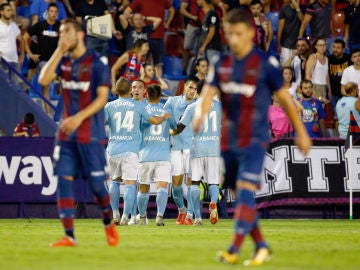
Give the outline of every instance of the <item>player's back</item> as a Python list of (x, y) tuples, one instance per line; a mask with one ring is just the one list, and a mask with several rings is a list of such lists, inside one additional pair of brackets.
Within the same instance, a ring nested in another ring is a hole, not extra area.
[[(191, 156), (196, 158), (197, 157), (215, 157), (220, 156), (220, 137), (221, 129), (222, 107), (221, 103), (219, 101), (213, 100), (211, 107), (209, 112), (204, 119), (203, 125), (202, 129), (198, 132), (194, 134), (192, 141), (191, 150)], [(198, 102), (196, 102), (188, 106), (180, 122), (191, 129), (191, 123), (194, 116), (196, 107)]]
[[(153, 125), (146, 121), (142, 121), (141, 128), (142, 136), (139, 154), (140, 162), (161, 161), (170, 161), (170, 145), (169, 136), (170, 124), (171, 118), (158, 125)], [(148, 104), (145, 108), (148, 114), (152, 116), (155, 115), (160, 116), (166, 111), (161, 104)]]
[[(180, 96), (170, 97), (166, 103), (165, 102), (164, 108), (168, 110), (176, 121), (178, 122), (181, 118), (184, 113), (186, 108), (196, 100), (187, 101), (183, 95)], [(177, 135), (173, 136), (171, 136), (171, 140), (172, 150), (177, 150), (190, 149), (191, 145), (191, 139), (193, 135), (193, 131), (191, 127), (186, 127), (183, 131), (183, 132)]]
[(140, 139), (140, 127), (141, 119), (147, 115), (146, 113), (144, 104), (130, 98), (120, 98), (116, 100), (109, 103), (105, 106), (105, 118), (109, 125), (109, 135), (108, 154), (111, 156), (115, 156), (119, 154), (127, 152), (131, 152), (138, 153), (139, 149)]

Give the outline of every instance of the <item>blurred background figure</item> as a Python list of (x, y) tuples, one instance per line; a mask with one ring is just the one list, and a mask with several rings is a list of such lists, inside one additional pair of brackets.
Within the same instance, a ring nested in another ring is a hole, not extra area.
[(13, 135), (15, 137), (39, 137), (40, 135), (40, 130), (38, 126), (35, 122), (35, 118), (33, 114), (29, 112), (25, 114), (23, 121), (18, 124), (15, 129)]

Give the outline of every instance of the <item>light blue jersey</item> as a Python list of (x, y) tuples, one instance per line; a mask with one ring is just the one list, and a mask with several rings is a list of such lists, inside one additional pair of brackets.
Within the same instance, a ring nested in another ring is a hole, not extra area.
[(107, 149), (108, 154), (111, 158), (126, 152), (132, 152), (138, 154), (139, 150), (141, 132), (140, 129), (141, 120), (148, 121), (151, 116), (147, 112), (143, 103), (130, 98), (120, 98), (108, 103), (105, 107), (105, 119), (109, 125), (109, 141)]
[[(176, 122), (171, 118), (170, 118), (159, 125), (153, 125), (146, 121), (142, 121), (141, 125), (142, 137), (140, 147), (139, 156), (140, 162), (166, 161), (170, 161), (170, 143), (169, 138), (170, 124), (172, 128), (176, 128)], [(148, 114), (151, 116), (157, 115), (158, 116), (162, 115), (166, 111), (161, 104), (148, 104), (145, 108)]]
[[(175, 120), (175, 121), (179, 121), (185, 110), (188, 105), (194, 103), (195, 100), (187, 101), (186, 102), (185, 97), (186, 96), (183, 95), (179, 96), (170, 97), (165, 104), (164, 107), (167, 111), (169, 111)], [(187, 126), (183, 131), (183, 132), (177, 135), (171, 137), (172, 150), (179, 150), (190, 149), (191, 147), (191, 140), (193, 135), (193, 131), (191, 127), (192, 126)]]
[[(209, 112), (204, 120), (202, 131), (195, 133), (192, 141), (191, 152), (191, 158), (206, 157), (216, 157), (220, 156), (220, 137), (221, 129), (222, 107), (221, 103), (215, 100), (213, 100), (210, 111)], [(180, 123), (186, 126), (186, 128), (191, 128), (192, 119), (193, 119), (196, 107), (198, 102), (195, 102), (187, 107), (182, 118), (181, 117)]]

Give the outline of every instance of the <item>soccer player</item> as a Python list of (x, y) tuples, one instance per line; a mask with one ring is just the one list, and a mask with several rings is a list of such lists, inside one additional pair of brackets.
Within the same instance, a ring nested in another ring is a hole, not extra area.
[(100, 57), (94, 52), (87, 49), (84, 42), (85, 32), (79, 22), (71, 19), (65, 19), (60, 28), (60, 36), (58, 46), (48, 62), (41, 71), (38, 82), (42, 85), (47, 85), (57, 76), (62, 77), (62, 97), (63, 107), (59, 130), (57, 136), (57, 142), (54, 150), (55, 168), (55, 173), (58, 177), (57, 203), (59, 212), (65, 231), (65, 236), (58, 241), (51, 244), (52, 247), (77, 246), (73, 223), (75, 203), (73, 191), (73, 182), (80, 174), (86, 178), (93, 192), (102, 211), (107, 241), (110, 246), (116, 246), (119, 241), (119, 237), (111, 218), (111, 211), (109, 195), (104, 184), (106, 177), (104, 169), (106, 163), (103, 142), (105, 138), (104, 117), (103, 108), (107, 101), (110, 83), (110, 73), (106, 57)]
[[(109, 125), (109, 142), (107, 152), (108, 153), (111, 178), (112, 179), (109, 190), (115, 225), (128, 225), (128, 217), (133, 207), (136, 196), (136, 182), (139, 166), (139, 159), (138, 157), (141, 131), (140, 126), (142, 119), (156, 125), (158, 125), (171, 116), (165, 113), (160, 116), (151, 116), (145, 109), (144, 104), (131, 98), (131, 86), (129, 81), (124, 78), (120, 78), (115, 85), (116, 93), (119, 97), (118, 99), (108, 103), (105, 107), (105, 119)], [(122, 216), (120, 221), (119, 205), (120, 193), (120, 180), (122, 179), (125, 185), (124, 200), (124, 208)]]
[[(200, 182), (203, 177), (204, 181), (209, 184), (210, 198), (209, 210), (210, 214), (210, 222), (215, 225), (218, 221), (217, 202), (219, 194), (220, 172), (220, 130), (222, 114), (222, 110), (221, 103), (215, 99), (212, 102), (210, 110), (204, 119), (204, 126), (200, 132), (195, 133), (192, 141), (191, 152), (191, 158), (190, 162), (191, 166), (191, 180), (190, 195), (195, 217), (194, 225), (203, 225), (200, 204)], [(187, 107), (179, 123), (178, 123), (176, 132), (181, 132), (185, 127), (190, 126), (195, 113), (195, 109), (197, 105), (198, 100)], [(203, 80), (198, 83), (198, 94), (200, 94), (204, 82)]]
[(204, 120), (211, 107), (212, 97), (220, 92), (223, 108), (223, 113), (221, 139), (221, 145), (222, 155), (228, 168), (233, 165), (239, 165), (236, 180), (237, 197), (234, 217), (235, 223), (234, 239), (228, 250), (218, 252), (217, 256), (220, 261), (232, 264), (237, 262), (240, 250), (245, 236), (250, 234), (256, 245), (255, 256), (243, 263), (247, 265), (260, 265), (270, 259), (270, 250), (263, 238), (258, 224), (254, 193), (258, 188), (263, 162), (269, 139), (267, 120), (268, 110), (271, 103), (271, 94), (275, 91), (282, 105), (292, 122), (298, 136), (294, 141), (305, 155), (311, 147), (311, 141), (303, 125), (298, 116), (287, 89), (283, 86), (280, 65), (275, 57), (267, 57), (253, 48), (252, 42), (255, 32), (248, 14), (242, 10), (234, 9), (227, 14), (224, 21), (224, 29), (231, 52), (229, 55), (224, 55), (211, 64), (207, 78), (207, 82), (202, 91), (193, 122), (193, 127), (195, 132), (199, 131)]
[[(137, 199), (138, 208), (140, 216), (139, 225), (146, 225), (146, 211), (149, 199), (149, 195), (150, 183), (153, 178), (156, 183), (157, 191), (156, 201), (157, 207), (156, 226), (164, 226), (163, 217), (166, 207), (168, 196), (168, 185), (171, 180), (170, 146), (169, 138), (170, 124), (171, 122), (173, 129), (176, 125), (174, 120), (168, 119), (168, 121), (164, 121), (161, 125), (151, 125), (147, 122), (142, 124), (142, 137), (139, 155), (140, 162), (139, 177), (139, 182), (140, 184)], [(144, 108), (152, 115), (161, 115), (165, 113), (163, 106), (159, 103), (161, 98), (161, 87), (158, 85), (152, 85), (148, 87), (148, 100), (149, 104)]]
[[(192, 129), (188, 127), (180, 134), (171, 137), (171, 153), (172, 175), (172, 193), (174, 201), (178, 208), (179, 213), (177, 219), (176, 224), (181, 225), (185, 225), (185, 220), (187, 217), (187, 225), (192, 225), (192, 218), (193, 212), (191, 209), (190, 196), (187, 197), (188, 201), (188, 219), (187, 216), (187, 210), (184, 205), (182, 185), (183, 179), (189, 172), (190, 154), (190, 150), (193, 133)], [(187, 106), (193, 102), (196, 95), (198, 78), (193, 77), (186, 80), (184, 87), (184, 95), (171, 97), (165, 102), (164, 108), (171, 113), (176, 122), (179, 120), (183, 114)], [(187, 179), (188, 191), (191, 184), (190, 178)]]

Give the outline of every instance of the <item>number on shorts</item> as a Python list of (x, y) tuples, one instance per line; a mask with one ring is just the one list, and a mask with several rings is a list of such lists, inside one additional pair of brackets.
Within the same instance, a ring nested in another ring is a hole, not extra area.
[(116, 120), (116, 132), (118, 132), (122, 129), (127, 129), (128, 132), (131, 132), (134, 127), (134, 123), (133, 125), (134, 119), (134, 111), (127, 111), (125, 114), (124, 118), (122, 120), (122, 112), (118, 112), (114, 114), (114, 116)]

